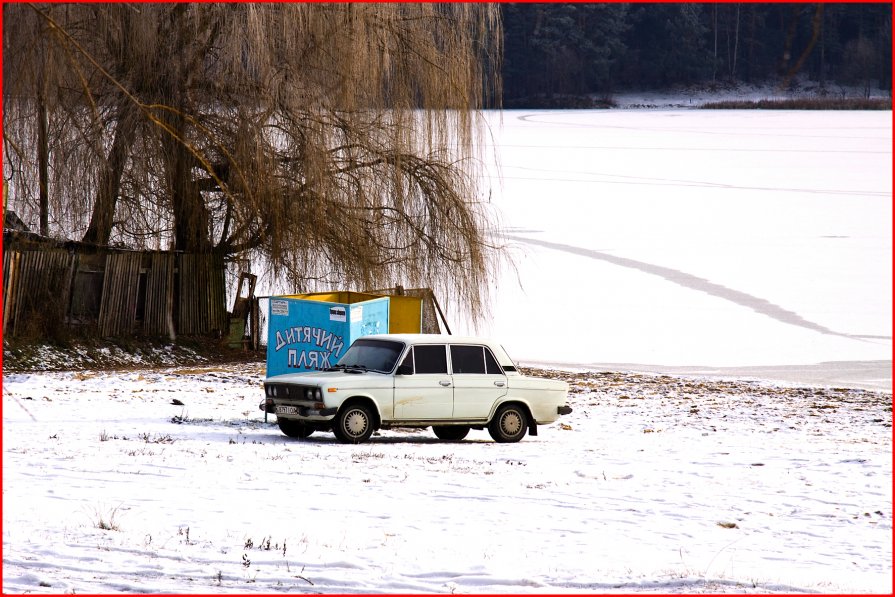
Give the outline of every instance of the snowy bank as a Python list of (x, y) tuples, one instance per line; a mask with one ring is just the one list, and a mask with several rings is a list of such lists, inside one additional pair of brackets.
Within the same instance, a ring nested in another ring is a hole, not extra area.
[(317, 433), (305, 441), (289, 440), (258, 409), (262, 366), (245, 364), (186, 369), (8, 375), (4, 380), (3, 529), (3, 593), (279, 593), (576, 593), (587, 592), (736, 593), (889, 592), (892, 587), (892, 394), (858, 390), (782, 387), (769, 384), (593, 372), (583, 373), (543, 372), (570, 381), (573, 413), (516, 444), (496, 444), (482, 431), (457, 444), (438, 441), (429, 430), (386, 430), (361, 447), (338, 444), (330, 433)]

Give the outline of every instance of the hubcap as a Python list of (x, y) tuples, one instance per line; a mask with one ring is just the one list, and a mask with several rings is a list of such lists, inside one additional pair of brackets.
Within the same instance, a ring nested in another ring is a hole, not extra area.
[(350, 436), (359, 436), (363, 434), (367, 427), (367, 418), (363, 412), (358, 410), (356, 410), (348, 413), (345, 418), (344, 429)]
[(515, 412), (511, 411), (504, 414), (502, 421), (502, 426), (505, 433), (511, 436), (515, 435), (520, 431), (522, 424), (521, 417)]

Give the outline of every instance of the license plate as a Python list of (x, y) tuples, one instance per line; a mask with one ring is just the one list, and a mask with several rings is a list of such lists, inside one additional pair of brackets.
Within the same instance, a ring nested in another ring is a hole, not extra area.
[(294, 415), (298, 415), (298, 407), (294, 406), (282, 405), (277, 405), (275, 410), (275, 414)]

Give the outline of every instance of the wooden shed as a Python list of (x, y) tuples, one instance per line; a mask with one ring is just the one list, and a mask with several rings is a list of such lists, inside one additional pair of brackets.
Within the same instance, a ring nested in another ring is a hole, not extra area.
[(134, 251), (69, 242), (61, 243), (26, 233), (5, 231), (3, 253), (3, 330), (6, 337), (38, 336), (50, 326), (63, 325), (84, 335), (103, 337), (201, 335), (222, 335), (228, 330), (228, 314), (226, 310), (225, 268), (222, 256), (211, 254), (194, 254), (166, 251)]

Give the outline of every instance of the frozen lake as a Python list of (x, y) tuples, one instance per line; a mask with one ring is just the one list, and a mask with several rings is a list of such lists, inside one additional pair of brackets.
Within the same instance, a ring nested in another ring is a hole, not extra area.
[[(891, 389), (892, 269), (892, 112), (844, 112), (663, 110), (589, 111), (510, 111), (490, 116), (491, 201), (500, 218), (516, 269), (507, 267), (492, 290), (493, 312), (480, 333), (500, 338), (513, 357), (524, 363), (728, 375)], [(451, 310), (448, 315), (454, 334), (474, 331)]]

